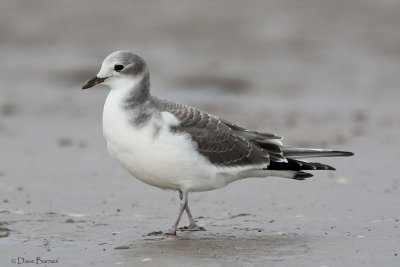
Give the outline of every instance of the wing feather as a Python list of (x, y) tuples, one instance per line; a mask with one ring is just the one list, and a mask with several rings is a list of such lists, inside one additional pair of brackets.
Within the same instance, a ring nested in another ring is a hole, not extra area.
[(170, 112), (179, 120), (180, 124), (171, 128), (171, 130), (177, 133), (189, 134), (191, 139), (197, 146), (198, 151), (212, 163), (216, 165), (225, 167), (232, 166), (258, 165), (265, 169), (269, 164), (269, 153), (259, 146), (251, 142), (237, 133), (230, 127), (217, 117), (188, 106), (174, 103), (164, 100), (160, 100), (156, 99), (155, 102), (160, 110)]
[(252, 166), (259, 168), (274, 170), (287, 170), (298, 171), (298, 179), (310, 178), (310, 174), (304, 174), (300, 170), (334, 170), (332, 166), (314, 162), (307, 162), (298, 160), (298, 158), (333, 156), (350, 156), (354, 153), (340, 151), (286, 147), (281, 144), (282, 137), (278, 136), (274, 134), (251, 131), (244, 128), (192, 107), (152, 97), (152, 102), (161, 111), (166, 111), (174, 115), (180, 121), (179, 125), (172, 126), (171, 130), (180, 134), (188, 134), (197, 147), (197, 150), (213, 164), (218, 166), (227, 167)]

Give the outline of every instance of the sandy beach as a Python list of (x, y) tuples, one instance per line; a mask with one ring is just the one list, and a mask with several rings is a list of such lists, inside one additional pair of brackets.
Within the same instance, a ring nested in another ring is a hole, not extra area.
[[(169, 1), (79, 1), (75, 0), (58, 2), (20, 0), (0, 2), (0, 266), (33, 266), (39, 259), (42, 266), (352, 266), (400, 266), (400, 176), (397, 170), (400, 158), (400, 21), (398, 1), (315, 1)], [(104, 57), (114, 50), (130, 49), (145, 58), (151, 73), (152, 94), (178, 102), (189, 104), (250, 129), (275, 133), (284, 137), (285, 145), (330, 148), (355, 152), (356, 156), (351, 158), (331, 158), (320, 160), (337, 168), (335, 172), (316, 172), (312, 179), (297, 181), (279, 178), (241, 180), (217, 191), (190, 194), (191, 208), (198, 223), (207, 229), (203, 232), (180, 232), (173, 238), (158, 233), (169, 229), (175, 219), (179, 204), (178, 194), (148, 186), (133, 178), (108, 155), (102, 133), (102, 109), (108, 90), (104, 86), (81, 91), (82, 83), (96, 74)]]

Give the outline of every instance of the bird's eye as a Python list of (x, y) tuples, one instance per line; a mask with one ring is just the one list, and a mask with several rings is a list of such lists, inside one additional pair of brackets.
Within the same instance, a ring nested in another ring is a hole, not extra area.
[(119, 64), (117, 64), (114, 66), (114, 70), (118, 72), (122, 71), (124, 68), (124, 66)]

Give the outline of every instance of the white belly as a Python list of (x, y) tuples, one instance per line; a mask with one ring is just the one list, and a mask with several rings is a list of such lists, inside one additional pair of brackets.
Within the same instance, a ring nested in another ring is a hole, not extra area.
[(195, 150), (193, 144), (186, 135), (180, 135), (172, 134), (169, 130), (170, 125), (177, 123), (177, 119), (171, 114), (167, 112), (162, 112), (160, 116), (152, 116), (151, 120), (138, 127), (134, 127), (129, 121), (129, 117), (128, 113), (121, 105), (122, 96), (117, 92), (111, 91), (105, 103), (103, 114), (103, 133), (107, 143), (107, 148), (111, 155), (127, 170), (134, 176), (140, 180), (148, 184), (165, 189), (169, 189), (187, 191), (202, 191), (215, 189), (224, 185), (215, 185), (216, 175), (216, 168), (208, 163), (206, 159), (198, 154)]

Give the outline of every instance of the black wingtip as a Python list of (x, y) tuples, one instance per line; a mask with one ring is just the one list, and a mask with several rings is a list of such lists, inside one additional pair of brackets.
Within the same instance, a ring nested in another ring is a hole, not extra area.
[(309, 178), (313, 176), (312, 174), (300, 171), (298, 172), (297, 172), (295, 176), (294, 175), (293, 179), (298, 180), (306, 180), (304, 179)]

